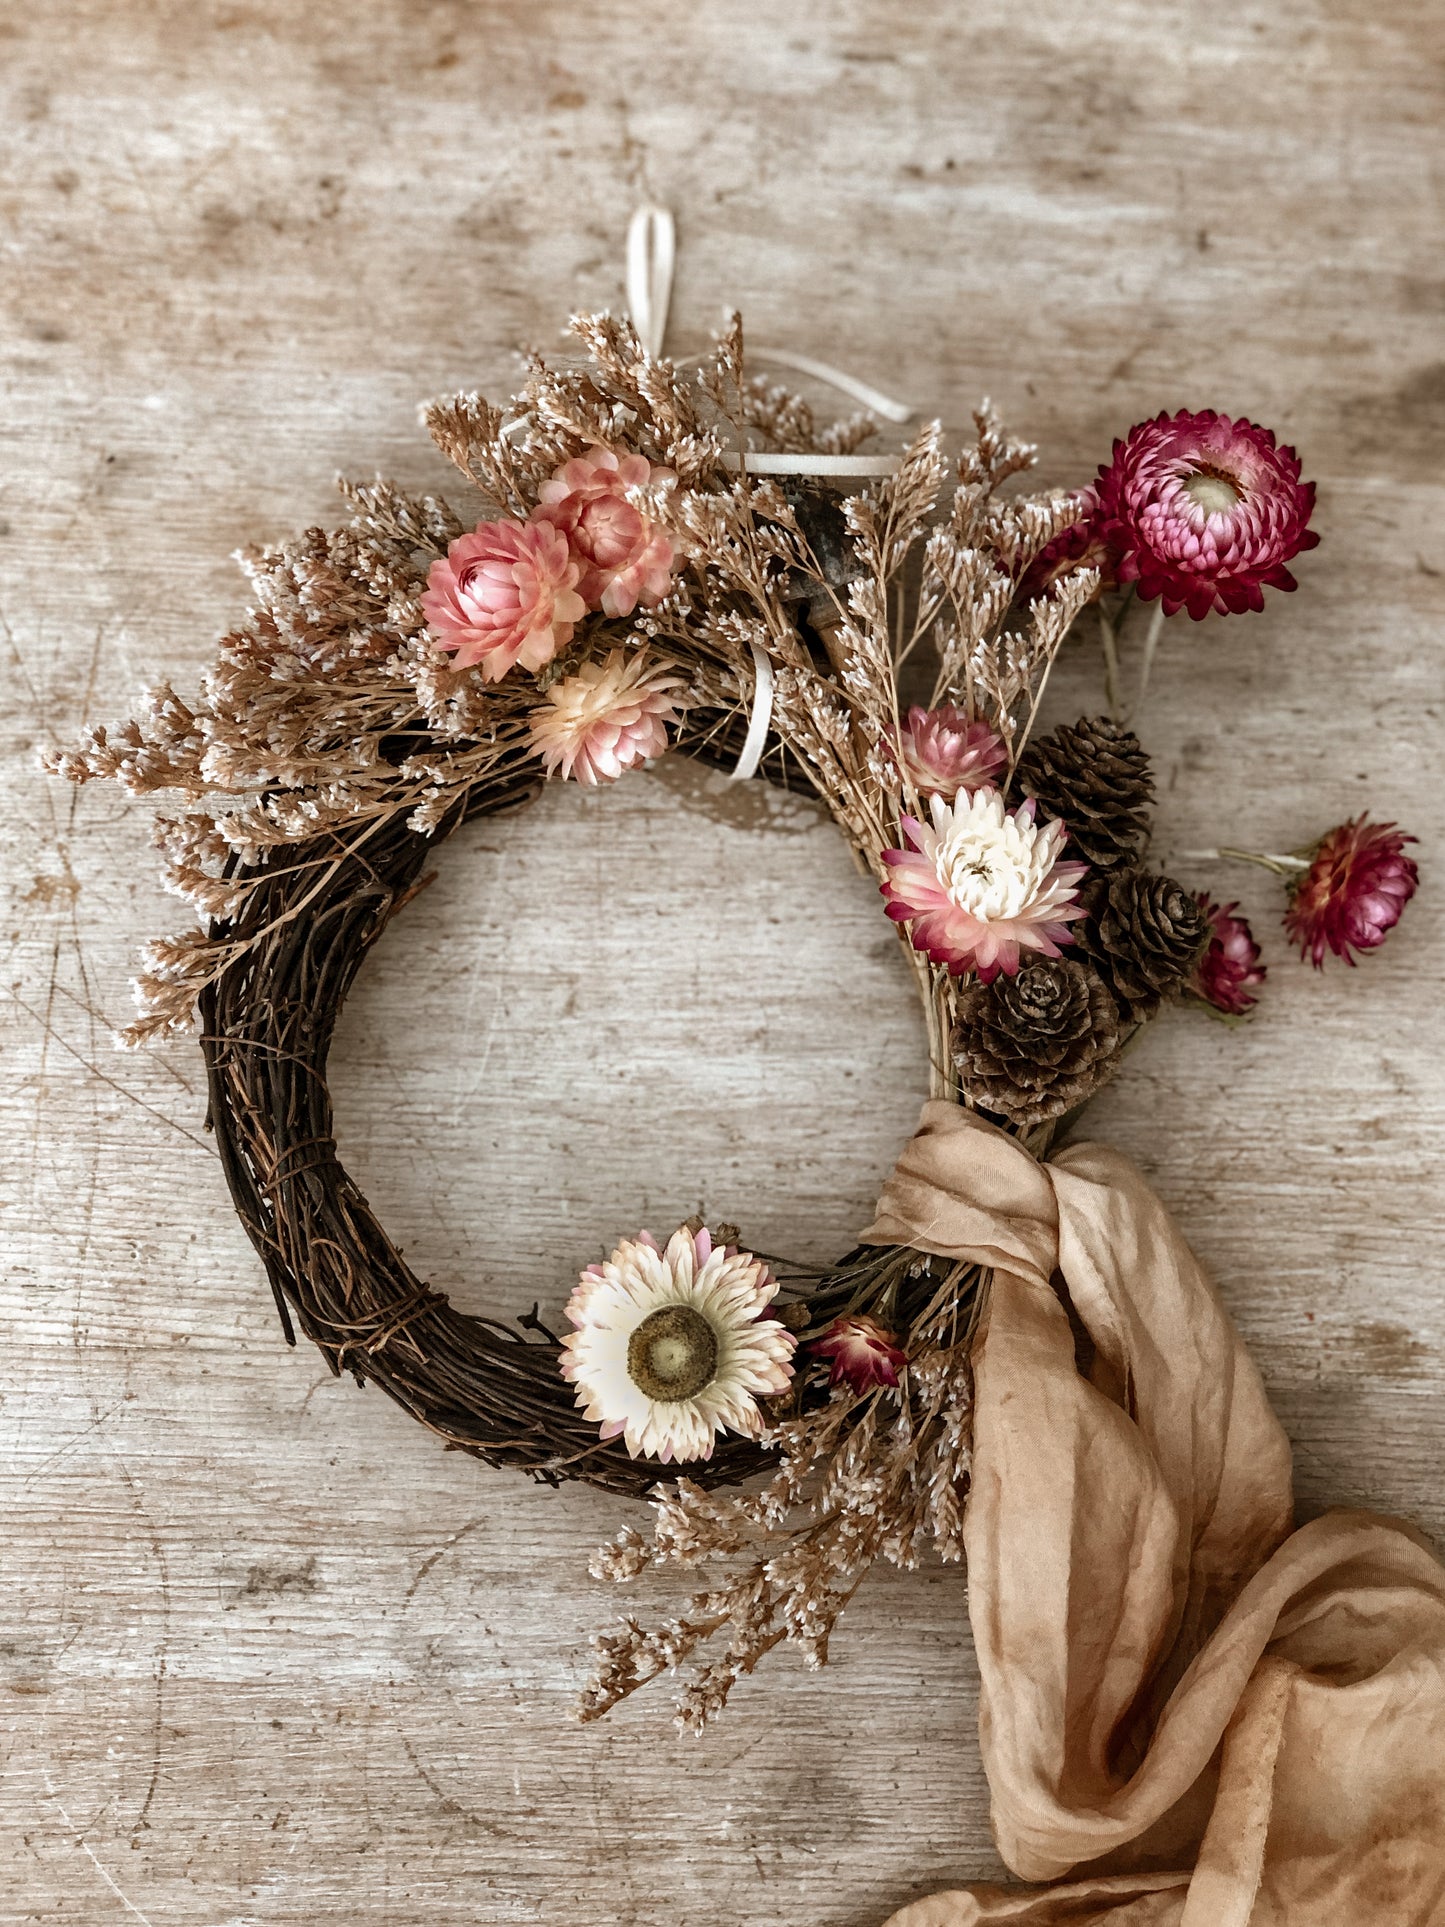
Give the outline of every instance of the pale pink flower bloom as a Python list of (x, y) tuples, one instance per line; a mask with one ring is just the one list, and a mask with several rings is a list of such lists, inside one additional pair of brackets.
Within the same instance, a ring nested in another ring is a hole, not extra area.
[(897, 758), (902, 770), (922, 797), (940, 793), (951, 800), (961, 790), (972, 790), (994, 782), (1007, 764), (1007, 749), (995, 731), (982, 721), (970, 721), (965, 712), (947, 703), (931, 710), (918, 705), (910, 706), (899, 736)]
[(1089, 866), (1059, 860), (1068, 833), (1060, 822), (1036, 823), (1032, 799), (1010, 813), (997, 789), (984, 788), (949, 801), (936, 794), (931, 801), (932, 823), (901, 816), (907, 848), (881, 852), (892, 873), (881, 887), (891, 919), (909, 922), (912, 945), (957, 975), (974, 971), (982, 982), (1017, 973), (1021, 949), (1034, 949), (1051, 958), (1061, 954), (1057, 945), (1073, 940), (1068, 925), (1086, 914), (1075, 893)]
[(624, 771), (666, 751), (667, 725), (678, 717), (678, 693), (685, 685), (685, 678), (668, 672), (672, 665), (651, 665), (644, 651), (628, 655), (617, 648), (602, 662), (586, 662), (573, 674), (554, 682), (545, 692), (545, 702), (530, 714), (530, 737), (550, 776), (570, 777), (588, 787), (617, 779)]
[(581, 571), (579, 590), (588, 605), (616, 618), (630, 615), (638, 603), (654, 607), (670, 590), (676, 553), (670, 537), (627, 500), (626, 489), (675, 481), (672, 470), (652, 467), (645, 458), (596, 446), (561, 466), (541, 488), (534, 520), (549, 522), (565, 535)]
[(575, 1386), (577, 1403), (605, 1441), (621, 1436), (631, 1457), (653, 1456), (663, 1463), (710, 1458), (716, 1434), (725, 1427), (746, 1437), (759, 1438), (766, 1426), (758, 1401), (788, 1389), (796, 1340), (778, 1320), (763, 1315), (780, 1287), (765, 1262), (732, 1246), (716, 1247), (708, 1230), (682, 1226), (661, 1250), (649, 1231), (622, 1242), (604, 1261), (585, 1268), (565, 1310), (574, 1329), (561, 1346), (560, 1375)]
[(536, 672), (570, 641), (575, 623), (587, 612), (577, 588), (580, 570), (560, 532), (548, 524), (498, 520), (483, 523), (451, 544), (447, 556), (432, 563), (422, 605), (434, 641), (454, 655), (457, 667), (481, 667), (485, 680), (497, 682), (517, 663)]

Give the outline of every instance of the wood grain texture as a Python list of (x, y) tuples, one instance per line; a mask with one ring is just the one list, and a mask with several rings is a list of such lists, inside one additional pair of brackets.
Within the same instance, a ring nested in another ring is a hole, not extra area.
[[(1442, 476), (1440, 15), (1413, 0), (1279, 0), (1205, 12), (1180, 0), (1018, 8), (993, 0), (516, 3), (56, 0), (0, 13), (0, 356), (0, 608), (4, 645), (3, 1299), (0, 1920), (206, 1927), (866, 1923), (927, 1888), (995, 1870), (973, 1732), (975, 1680), (958, 1573), (882, 1574), (861, 1593), (824, 1675), (776, 1662), (702, 1746), (672, 1738), (657, 1698), (584, 1732), (566, 1719), (588, 1629), (612, 1608), (583, 1565), (622, 1509), (590, 1492), (549, 1494), (444, 1453), (400, 1413), (285, 1349), (205, 1136), (195, 1050), (119, 1058), (107, 1043), (134, 946), (176, 912), (152, 884), (144, 809), (36, 776), (31, 747), (127, 709), (142, 682), (193, 679), (241, 599), (229, 551), (333, 512), (332, 470), (447, 486), (413, 418), (417, 399), (462, 384), (505, 390), (518, 343), (550, 340), (569, 307), (616, 302), (625, 218), (644, 194), (676, 208), (682, 240), (673, 340), (695, 347), (727, 301), (744, 306), (755, 338), (825, 355), (959, 422), (983, 392), (1043, 446), (1047, 480), (1081, 478), (1127, 424), (1160, 406), (1217, 405), (1277, 424), (1319, 480), (1323, 545), (1264, 619), (1170, 627), (1146, 729), (1162, 769), (1161, 856), (1221, 839), (1290, 846), (1366, 803), (1421, 835), (1426, 887), (1387, 949), (1358, 972), (1306, 973), (1273, 933), (1268, 1011), (1246, 1034), (1170, 1018), (1097, 1107), (1093, 1127), (1140, 1158), (1215, 1271), (1296, 1440), (1301, 1505), (1376, 1504), (1445, 1537), (1445, 1269), (1440, 1252), (1445, 1060), (1440, 1041)], [(467, 1307), (522, 1310), (618, 1230), (706, 1206), (800, 1256), (847, 1243), (921, 1096), (921, 1024), (871, 894), (813, 811), (666, 765), (604, 797), (557, 793), (518, 821), (464, 832), (367, 969), (335, 1054), (342, 1146), (417, 1266)], [(1061, 672), (1054, 713), (1094, 699), (1092, 662)], [(1271, 884), (1247, 874), (1236, 887), (1262, 929), (1273, 927)]]

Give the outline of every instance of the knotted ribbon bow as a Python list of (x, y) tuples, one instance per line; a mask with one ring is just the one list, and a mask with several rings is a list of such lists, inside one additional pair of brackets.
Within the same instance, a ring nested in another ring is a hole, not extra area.
[(963, 1927), (1003, 1920), (1043, 1927), (1438, 1927), (1445, 1922), (1445, 1571), (1413, 1529), (1365, 1513), (1332, 1512), (1294, 1531), (1289, 1445), (1239, 1338), (1182, 1235), (1133, 1163), (1108, 1147), (1079, 1143), (1042, 1165), (1015, 1141), (952, 1104), (933, 1101), (885, 1187), (866, 1241), (899, 1244), (992, 1267), (989, 1307), (976, 1350), (975, 1452), (966, 1523), (970, 1615), (981, 1676), (980, 1737), (999, 1851), (1014, 1873), (1053, 1888), (979, 1888), (936, 1895), (896, 1913), (888, 1927)]

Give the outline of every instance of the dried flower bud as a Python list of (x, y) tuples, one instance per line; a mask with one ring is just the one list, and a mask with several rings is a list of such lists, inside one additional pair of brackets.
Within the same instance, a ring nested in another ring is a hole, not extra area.
[(1252, 990), (1264, 983), (1267, 972), (1261, 960), (1261, 952), (1247, 920), (1236, 915), (1237, 903), (1218, 905), (1205, 893), (1200, 893), (1197, 902), (1212, 926), (1212, 935), (1187, 985), (1187, 991), (1228, 1016), (1246, 1016), (1258, 1001)]
[(564, 535), (580, 572), (579, 591), (588, 606), (614, 617), (628, 617), (638, 605), (653, 606), (668, 594), (675, 562), (674, 542), (628, 499), (627, 490), (675, 482), (673, 470), (653, 467), (644, 457), (596, 446), (562, 465), (541, 488), (535, 520), (555, 526)]
[(996, 784), (1008, 761), (1008, 752), (999, 735), (983, 721), (970, 721), (965, 712), (950, 704), (927, 710), (916, 704), (909, 709), (897, 742), (896, 761), (921, 797), (939, 794), (950, 800), (963, 790), (972, 791), (986, 784)]
[(806, 1349), (815, 1357), (831, 1363), (830, 1385), (847, 1384), (860, 1395), (878, 1386), (896, 1387), (899, 1373), (907, 1363), (906, 1355), (897, 1342), (896, 1335), (867, 1314), (852, 1314), (838, 1317), (820, 1337), (810, 1342)]

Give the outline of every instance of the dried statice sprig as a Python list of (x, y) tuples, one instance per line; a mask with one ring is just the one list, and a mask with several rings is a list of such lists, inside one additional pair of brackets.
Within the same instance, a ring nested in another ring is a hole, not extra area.
[(628, 1583), (650, 1568), (728, 1569), (692, 1595), (683, 1611), (648, 1627), (631, 1613), (593, 1639), (597, 1667), (578, 1700), (578, 1717), (592, 1721), (660, 1674), (691, 1665), (674, 1697), (678, 1728), (698, 1735), (724, 1707), (734, 1685), (778, 1644), (790, 1643), (811, 1669), (825, 1665), (836, 1621), (878, 1559), (913, 1570), (929, 1546), (948, 1563), (962, 1558), (963, 1499), (970, 1465), (973, 1335), (983, 1293), (977, 1271), (954, 1264), (912, 1323), (907, 1365), (896, 1388), (878, 1387), (860, 1395), (840, 1385), (819, 1408), (779, 1421), (771, 1437), (780, 1457), (778, 1471), (759, 1492), (720, 1497), (683, 1478), (654, 1498), (651, 1539), (629, 1526), (595, 1554), (590, 1568), (595, 1578)]
[[(888, 476), (843, 503), (826, 542), (776, 483), (747, 473), (749, 448), (847, 453), (872, 430), (861, 420), (820, 427), (802, 399), (750, 376), (737, 317), (697, 370), (647, 355), (628, 322), (596, 314), (574, 318), (570, 332), (586, 360), (553, 366), (535, 356), (521, 390), (502, 408), (472, 393), (428, 405), (424, 416), (438, 445), (482, 495), (487, 516), (530, 517), (558, 467), (598, 444), (645, 457), (654, 470), (636, 505), (671, 538), (681, 565), (664, 600), (621, 621), (595, 613), (537, 678), (516, 671), (497, 684), (455, 664), (429, 635), (421, 601), (430, 569), (467, 525), (441, 497), (406, 495), (383, 481), (341, 484), (352, 520), (242, 555), (254, 606), (221, 644), (194, 703), (165, 686), (150, 694), (138, 719), (51, 754), (48, 766), (78, 782), (107, 777), (134, 794), (176, 794), (156, 828), (166, 886), (196, 908), (201, 928), (151, 947), (137, 985), (142, 1014), (124, 1037), (131, 1044), (189, 1023), (198, 994), (272, 933), (245, 913), (263, 885), (293, 872), (290, 917), (381, 829), (399, 817), (423, 835), (459, 820), (472, 793), (535, 768), (528, 718), (549, 681), (611, 651), (659, 647), (687, 679), (689, 707), (713, 714), (712, 733), (746, 719), (757, 697), (759, 656), (772, 670), (771, 750), (805, 773), (867, 870), (882, 879), (882, 852), (897, 845), (900, 813), (920, 804), (897, 765), (899, 663), (920, 646), (938, 654), (937, 692), (996, 729), (1017, 761), (1049, 666), (1092, 581), (1079, 571), (1018, 619), (1010, 614), (1024, 570), (1075, 510), (1074, 497), (999, 495), (1034, 459), (985, 406), (975, 416), (975, 439), (957, 455), (952, 500), (938, 519), (947, 465), (939, 424), (925, 426)], [(904, 941), (929, 1016), (935, 1084), (945, 1089), (953, 992)]]

